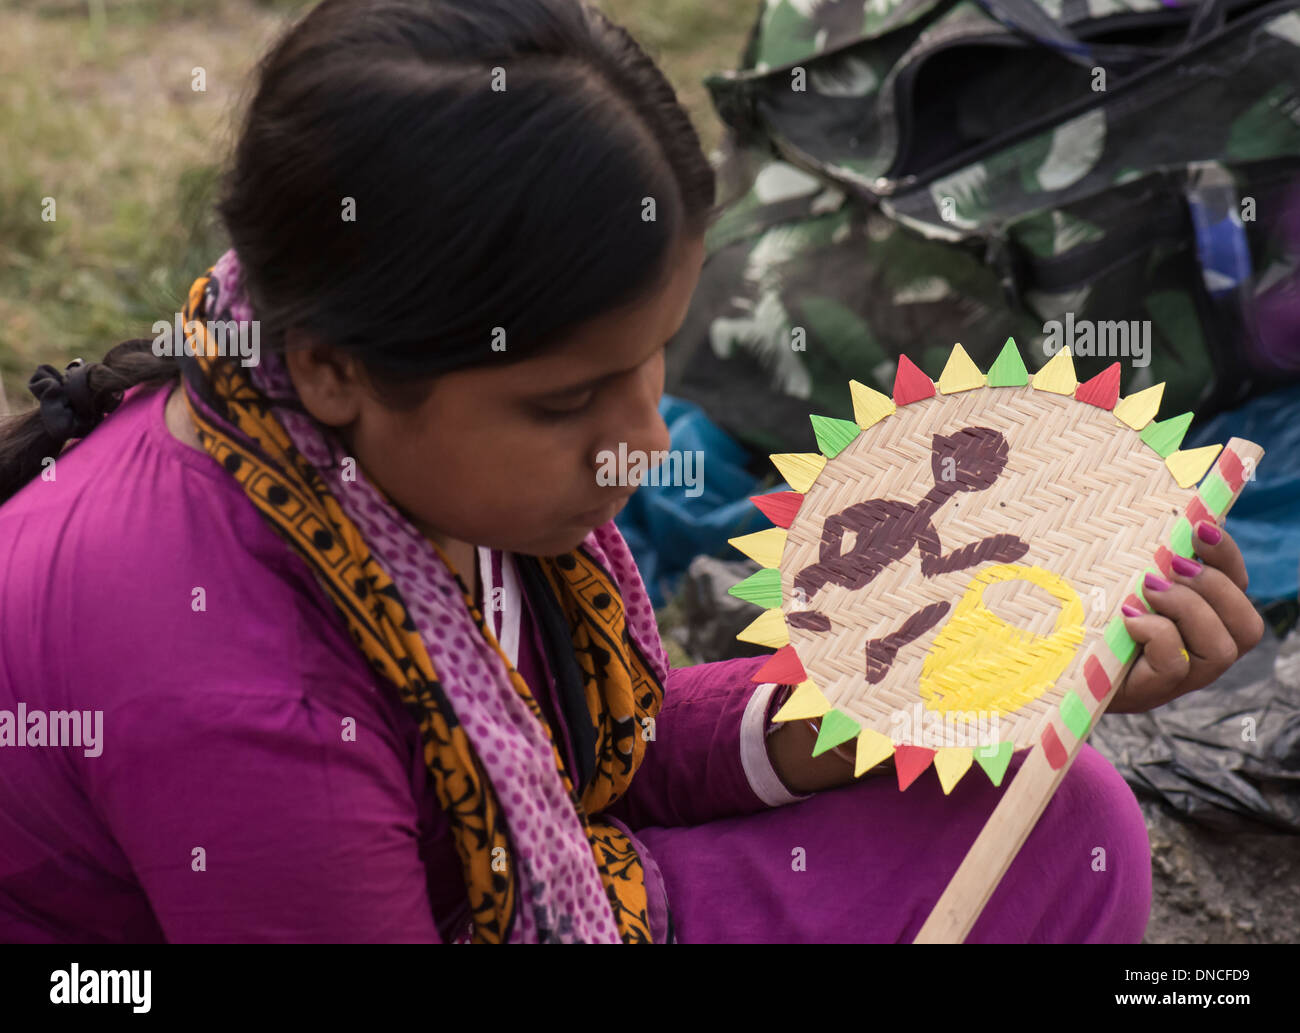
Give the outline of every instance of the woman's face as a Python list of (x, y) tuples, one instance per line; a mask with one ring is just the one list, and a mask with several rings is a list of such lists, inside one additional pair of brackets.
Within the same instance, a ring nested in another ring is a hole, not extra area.
[(664, 347), (683, 323), (705, 257), (702, 237), (679, 245), (668, 285), (647, 302), (589, 321), (544, 356), (448, 373), (436, 379), (424, 404), (408, 412), (391, 411), (356, 382), (321, 388), (329, 380), (310, 367), (311, 360), (290, 352), (289, 363), (303, 401), (316, 417), (343, 426), (357, 462), (425, 534), (444, 544), (449, 540), (527, 554), (554, 555), (575, 548), (591, 529), (613, 519), (633, 491), (635, 483), (608, 485), (597, 480), (598, 456), (603, 450), (652, 453), (669, 449), (669, 434), (658, 410), (664, 382)]

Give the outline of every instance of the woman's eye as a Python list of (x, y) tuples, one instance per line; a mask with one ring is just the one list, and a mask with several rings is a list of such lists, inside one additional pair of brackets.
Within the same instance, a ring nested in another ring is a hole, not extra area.
[(594, 395), (594, 391), (588, 391), (574, 403), (570, 403), (562, 406), (554, 405), (540, 407), (540, 413), (546, 418), (561, 418), (579, 413), (589, 405)]

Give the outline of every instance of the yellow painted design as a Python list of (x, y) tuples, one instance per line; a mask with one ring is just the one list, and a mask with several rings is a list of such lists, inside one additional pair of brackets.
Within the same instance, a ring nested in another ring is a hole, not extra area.
[(958, 342), (953, 348), (937, 383), (938, 391), (942, 394), (952, 394), (985, 386), (986, 378)]
[(1033, 389), (1064, 395), (1073, 395), (1078, 386), (1069, 346), (1064, 346), (1036, 373), (1031, 376), (1031, 385)]
[(854, 776), (858, 777), (890, 757), (894, 751), (894, 744), (886, 735), (870, 729), (862, 729), (857, 738), (857, 743)]
[(1190, 661), (1189, 652), (1185, 649), (1180, 649), (1180, 654), (1182, 658), (1186, 661)]
[(789, 644), (788, 629), (783, 612), (777, 607), (765, 611), (736, 636), (737, 640), (752, 643), (774, 649), (778, 649)]
[(1211, 445), (1189, 450), (1177, 450), (1165, 459), (1165, 463), (1181, 488), (1190, 488), (1200, 481), (1222, 449), (1222, 445)]
[(802, 719), (819, 718), (831, 709), (831, 704), (811, 679), (798, 684), (790, 697), (773, 718), (774, 723)]
[(861, 428), (866, 429), (885, 417), (896, 413), (896, 406), (891, 397), (851, 379), (849, 384), (854, 410), (854, 419)]
[(728, 539), (728, 543), (747, 556), (759, 563), (763, 568), (778, 568), (786, 542), (788, 533), (785, 528), (774, 527), (759, 532)]
[(806, 493), (827, 463), (827, 457), (818, 453), (794, 453), (790, 454), (774, 454), (769, 457), (794, 492)]
[[(1079, 595), (1065, 579), (1043, 568), (1011, 564), (990, 566), (975, 576), (939, 633), (924, 660), (919, 690), (930, 711), (984, 711), (1002, 714), (1013, 713), (1045, 693), (1063, 673), (1084, 639), (1084, 609)], [(983, 594), (989, 585), (1016, 580), (1029, 581), (1053, 595), (1061, 603), (1051, 635), (1035, 635), (1001, 619), (983, 604)]]
[(933, 763), (946, 796), (973, 764), (973, 747), (942, 747), (937, 750)]
[(1112, 412), (1118, 420), (1135, 430), (1141, 430), (1154, 419), (1159, 409), (1165, 386), (1163, 382), (1121, 399)]

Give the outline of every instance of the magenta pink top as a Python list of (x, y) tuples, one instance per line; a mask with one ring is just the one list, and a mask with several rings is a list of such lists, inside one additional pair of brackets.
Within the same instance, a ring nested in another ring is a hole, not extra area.
[[(58, 459), (53, 479), (35, 479), (0, 509), (0, 713), (81, 712), (85, 743), (35, 749), (30, 716), (11, 749), (0, 741), (0, 941), (434, 941), (459, 937), (468, 919), (460, 862), (418, 750), (418, 729), (391, 689), (370, 669), (313, 575), (212, 459), (171, 437), (162, 416), (167, 392), (134, 390), (101, 427)], [(648, 753), (627, 794), (609, 813), (631, 827), (693, 825), (795, 801), (773, 774), (761, 741), (775, 687), (753, 685), (756, 658), (672, 671)], [(483, 581), (507, 586), (505, 611), (493, 615), (498, 637), (515, 641), (519, 666), (568, 751), (572, 749), (556, 709), (526, 606), (510, 592), (510, 557), (480, 553)], [(637, 840), (647, 863), (653, 926), (665, 924), (663, 881), (646, 844)], [(341, 728), (355, 720), (356, 741), (344, 741)]]

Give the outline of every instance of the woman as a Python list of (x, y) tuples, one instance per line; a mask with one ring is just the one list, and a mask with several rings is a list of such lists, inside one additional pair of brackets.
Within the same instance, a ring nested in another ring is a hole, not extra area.
[[(999, 796), (999, 790), (968, 778), (948, 796), (922, 782), (900, 795), (891, 778), (860, 778), (834, 753), (812, 759), (808, 726), (771, 723), (788, 687), (752, 683), (761, 657), (668, 672), (652, 609), (613, 519), (632, 489), (598, 483), (595, 457), (604, 450), (663, 451), (663, 347), (684, 320), (715, 210), (713, 174), (669, 85), (627, 33), (575, 0), (324, 0), (266, 55), (218, 208), (233, 245), (191, 289), (182, 317), (194, 355), (170, 335), (118, 345), (101, 363), (33, 375), (39, 407), (5, 425), (0, 451), (0, 710), (78, 714), (99, 732), (94, 747), (0, 751), (0, 939), (26, 941), (430, 941), (911, 940)], [(1114, 770), (1086, 746), (975, 928), (970, 940), (1140, 940), (1150, 903), (1150, 852), (1137, 802)], [(1149, 595), (1157, 612), (1128, 621), (1144, 649), (1117, 706), (1143, 710), (1210, 681), (1262, 635), (1231, 539), (1208, 525), (1200, 530), (1204, 567)], [(224, 348), (226, 324), (256, 328), (257, 354)]]

